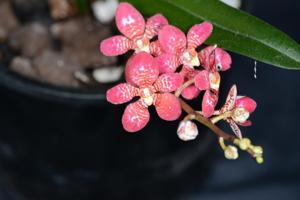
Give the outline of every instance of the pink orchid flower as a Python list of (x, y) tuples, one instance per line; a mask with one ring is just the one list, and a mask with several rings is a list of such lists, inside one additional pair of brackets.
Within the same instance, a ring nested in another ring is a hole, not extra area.
[(203, 116), (208, 118), (209, 117), (213, 115), (215, 107), (217, 104), (220, 84), (220, 80), (221, 80), (219, 72), (215, 71), (202, 70), (196, 75), (194, 79), (195, 83), (195, 87), (200, 91), (205, 91), (202, 101), (202, 108)]
[(248, 119), (251, 113), (255, 110), (257, 105), (255, 101), (252, 99), (246, 96), (237, 96), (237, 89), (236, 85), (233, 85), (230, 90), (227, 97), (226, 101), (224, 105), (220, 110), (220, 114), (226, 113), (227, 112), (231, 112), (231, 115), (226, 120), (229, 124), (233, 131), (237, 137), (242, 138), (242, 135), (238, 125), (245, 126), (251, 126), (252, 123)]
[(202, 101), (202, 110), (205, 117), (210, 117), (213, 113), (216, 105), (218, 101), (218, 97), (220, 82), (221, 78), (220, 77), (219, 71), (224, 71), (229, 69), (231, 65), (231, 57), (227, 52), (222, 49), (215, 46), (209, 46), (200, 51), (198, 55), (202, 66), (206, 69), (201, 71), (193, 69), (183, 66), (181, 73), (185, 78), (189, 80), (194, 78), (195, 84), (188, 87), (182, 92), (182, 96), (187, 99), (191, 99), (195, 98), (199, 95), (200, 91), (206, 90)]
[(167, 73), (159, 76), (159, 68), (153, 57), (149, 54), (145, 52), (141, 52), (132, 56), (127, 63), (125, 70), (125, 74), (127, 83), (121, 83), (107, 91), (107, 100), (114, 104), (121, 104), (130, 101), (134, 97), (141, 97), (137, 101), (128, 105), (125, 110), (122, 119), (122, 123), (125, 130), (129, 132), (135, 132), (140, 130), (146, 126), (150, 118), (148, 107), (154, 105), (159, 116), (161, 118), (168, 121), (176, 120), (181, 114), (181, 107), (179, 99), (175, 95), (171, 93), (181, 86), (183, 82), (182, 77), (177, 73)]
[(159, 31), (158, 36), (158, 40), (162, 49), (164, 53), (163, 53), (156, 58), (159, 64), (161, 73), (170, 72), (174, 72), (181, 63), (185, 66), (192, 68), (195, 66), (199, 66), (200, 64), (196, 50), (196, 48), (203, 44), (206, 39), (211, 35), (213, 28), (212, 24), (208, 22), (203, 22), (203, 23), (192, 26), (188, 32), (187, 37), (185, 35), (181, 30), (174, 26), (170, 25), (166, 25)]
[(104, 55), (109, 56), (115, 56), (120, 55), (125, 53), (131, 49), (135, 50), (136, 53), (142, 51), (155, 54), (159, 54), (160, 49), (155, 42), (152, 46), (150, 43), (150, 39), (157, 35), (159, 30), (165, 25), (169, 23), (166, 18), (160, 14), (157, 14), (149, 18), (146, 23), (143, 17), (139, 11), (134, 8), (131, 4), (127, 3), (120, 3), (116, 11), (116, 18), (115, 16), (116, 23), (118, 30), (124, 35), (117, 35), (104, 40), (100, 44), (100, 50)]

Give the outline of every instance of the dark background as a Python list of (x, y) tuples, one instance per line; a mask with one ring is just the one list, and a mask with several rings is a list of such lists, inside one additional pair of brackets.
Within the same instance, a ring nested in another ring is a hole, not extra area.
[[(272, 66), (259, 62), (257, 64), (257, 79), (254, 78), (254, 60), (239, 56), (233, 56), (233, 64), (232, 69), (224, 74), (228, 82), (237, 84), (239, 93), (247, 95), (254, 98), (258, 104), (256, 111), (251, 116), (253, 126), (243, 129), (245, 135), (253, 139), (254, 143), (261, 144), (264, 148), (264, 153), (265, 161), (263, 165), (258, 165), (250, 159), (247, 154), (242, 154), (238, 160), (233, 162), (223, 159), (221, 150), (219, 152), (218, 160), (212, 167), (212, 173), (201, 190), (185, 197), (183, 199), (193, 200), (197, 199), (214, 200), (236, 199), (243, 200), (259, 199), (260, 200), (280, 200), (285, 199), (292, 200), (296, 200), (300, 199), (300, 133), (299, 129), (300, 111), (299, 103), (300, 101), (300, 71), (290, 71), (272, 67)], [(299, 42), (300, 40), (300, 29), (299, 25), (300, 15), (299, 11), (300, 7), (300, 1), (294, 0), (257, 0), (251, 1), (249, 9), (250, 13), (262, 19), (283, 31)]]
[[(92, 193), (88, 198), (77, 191), (83, 189), (98, 190), (103, 187), (100, 183), (96, 188), (92, 182), (100, 177), (95, 169), (108, 170), (115, 172), (107, 176), (100, 175), (112, 194), (126, 189), (126, 182), (119, 181), (119, 177), (131, 179), (134, 173), (118, 168), (116, 163), (123, 163), (122, 167), (134, 162), (118, 158), (118, 152), (124, 152), (129, 145), (139, 142), (143, 139), (149, 141), (143, 144), (144, 148), (136, 146), (135, 159), (143, 160), (148, 155), (139, 155), (139, 147), (144, 154), (146, 147), (151, 148), (161, 147), (158, 141), (161, 137), (148, 138), (151, 132), (166, 132), (165, 140), (178, 145), (175, 137), (176, 123), (169, 125), (165, 123), (158, 124), (155, 118), (141, 136), (127, 136), (113, 130), (119, 130), (121, 113), (118, 109), (102, 102), (98, 104), (63, 103), (32, 97), (1, 87), (0, 92), (0, 118), (1, 124), (0, 131), (1, 135), (0, 146), (1, 163), (0, 182), (0, 200), (23, 199), (56, 199), (55, 194), (61, 191), (60, 199), (114, 199), (110, 197), (109, 192), (104, 193), (108, 196), (101, 196), (103, 191)], [(168, 181), (161, 185), (160, 193), (167, 193), (164, 197), (158, 196), (152, 199), (174, 199), (171, 194), (175, 193), (177, 198), (185, 200), (220, 200), (235, 199), (246, 200), (250, 199), (273, 200), (281, 199), (296, 200), (300, 199), (300, 134), (298, 126), (300, 109), (299, 105), (300, 99), (300, 71), (292, 71), (276, 68), (257, 61), (257, 79), (254, 78), (254, 60), (233, 54), (233, 65), (231, 70), (223, 74), (225, 84), (223, 90), (223, 96), (232, 84), (237, 84), (239, 93), (254, 98), (258, 104), (257, 110), (252, 115), (253, 126), (242, 129), (245, 136), (250, 137), (255, 144), (261, 144), (264, 148), (264, 155), (265, 161), (263, 165), (257, 165), (246, 153), (241, 153), (239, 159), (235, 161), (229, 161), (225, 159), (219, 147), (214, 145), (208, 157), (201, 157), (201, 163), (193, 168), (186, 168), (191, 173), (185, 179), (173, 179), (181, 188), (185, 187), (185, 192), (179, 194), (168, 185)], [(299, 14), (300, 4), (299, 0), (256, 0), (249, 3), (247, 10), (251, 13), (277, 27), (299, 42), (300, 40)], [(191, 152), (186, 149), (186, 153), (175, 159), (175, 165), (180, 165)], [(151, 191), (151, 182), (136, 188), (136, 194), (140, 191)], [(114, 135), (114, 140), (107, 141), (98, 135), (108, 133)], [(139, 198), (131, 194), (127, 198), (120, 196), (116, 199), (147, 199)], [(118, 142), (115, 151), (108, 152), (106, 149), (115, 145), (112, 141)], [(73, 149), (69, 155), (72, 144), (77, 145), (77, 151)], [(157, 153), (153, 150), (149, 150), (150, 155), (155, 157)], [(54, 155), (49, 149), (54, 147), (58, 149)], [(56, 185), (48, 183), (51, 178)], [(103, 162), (97, 160), (100, 154)], [(57, 164), (49, 165), (48, 160)], [(151, 179), (147, 176), (140, 175), (146, 179)], [(188, 148), (194, 148), (189, 143)], [(77, 170), (80, 167), (87, 170)], [(167, 173), (163, 171), (161, 177)], [(171, 175), (176, 177), (176, 172)], [(199, 177), (198, 182), (194, 178)], [(83, 144), (78, 143), (81, 139)], [(71, 167), (77, 166), (76, 170)]]

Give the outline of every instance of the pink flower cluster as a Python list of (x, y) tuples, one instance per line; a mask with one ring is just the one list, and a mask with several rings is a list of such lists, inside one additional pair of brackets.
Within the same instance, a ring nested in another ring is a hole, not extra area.
[(131, 50), (135, 51), (128, 61), (125, 68), (125, 73), (126, 83), (119, 84), (107, 91), (107, 100), (114, 104), (120, 104), (131, 101), (135, 96), (140, 98), (136, 101), (129, 104), (126, 108), (122, 118), (122, 123), (125, 130), (129, 132), (135, 132), (144, 128), (150, 119), (148, 107), (154, 105), (157, 112), (160, 118), (170, 121), (178, 119), (181, 114), (181, 107), (179, 99), (173, 93), (186, 82), (192, 80), (194, 83), (183, 89), (181, 94), (184, 99), (194, 99), (204, 90), (204, 96), (202, 100), (202, 110), (203, 116), (209, 118), (214, 114), (216, 105), (218, 101), (219, 89), (221, 79), (219, 72), (224, 71), (229, 69), (232, 61), (230, 55), (225, 51), (215, 45), (206, 47), (200, 50), (197, 49), (208, 39), (214, 29), (211, 23), (205, 22), (192, 26), (186, 35), (178, 28), (169, 24), (167, 19), (162, 14), (157, 14), (149, 18), (145, 21), (143, 17), (131, 4), (125, 3), (120, 3), (116, 11), (116, 23), (118, 30), (124, 35), (117, 35), (104, 40), (100, 43), (100, 51), (107, 56), (115, 56), (123, 54)]

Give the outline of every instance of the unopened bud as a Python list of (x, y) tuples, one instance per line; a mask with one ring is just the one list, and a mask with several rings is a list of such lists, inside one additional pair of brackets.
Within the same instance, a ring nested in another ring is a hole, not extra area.
[(228, 160), (233, 160), (237, 159), (239, 155), (238, 156), (238, 151), (236, 147), (235, 146), (229, 145), (229, 147), (228, 145), (224, 151), (225, 158), (230, 159)]
[(264, 161), (263, 157), (259, 156), (257, 158), (256, 156), (256, 161), (258, 164), (262, 164)]
[(239, 146), (241, 150), (247, 150), (251, 144), (251, 141), (247, 138), (242, 138), (239, 143)]
[(184, 141), (187, 141), (192, 140), (196, 138), (198, 134), (198, 129), (196, 125), (196, 124), (189, 120), (185, 120), (187, 121), (181, 121), (177, 130), (177, 134), (180, 139)]
[(263, 148), (260, 146), (256, 146), (253, 148), (253, 152), (258, 155), (262, 155), (263, 153)]

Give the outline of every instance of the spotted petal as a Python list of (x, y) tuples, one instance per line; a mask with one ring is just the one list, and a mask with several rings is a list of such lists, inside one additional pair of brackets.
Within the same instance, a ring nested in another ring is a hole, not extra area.
[(160, 30), (158, 35), (158, 39), (164, 51), (171, 54), (176, 54), (182, 52), (186, 47), (186, 39), (185, 35), (181, 30), (174, 26), (168, 25), (166, 25)]
[(195, 25), (192, 27), (190, 29), (187, 35), (188, 44), (188, 48), (192, 48), (194, 49), (196, 48), (205, 42), (205, 41), (211, 34), (213, 29), (213, 25), (211, 23), (207, 22), (203, 22), (203, 23)]
[(138, 88), (134, 88), (136, 87), (130, 85), (130, 84), (125, 83), (121, 83), (108, 90), (106, 94), (107, 101), (114, 104), (121, 104), (130, 101), (133, 97), (138, 95)]
[(115, 20), (116, 18), (116, 24), (120, 32), (130, 39), (134, 39), (138, 36), (142, 36), (144, 34), (145, 26), (145, 21), (143, 17), (138, 10), (135, 9), (131, 4), (127, 3), (120, 3), (116, 11), (116, 15)]
[(167, 121), (172, 121), (178, 119), (181, 114), (181, 107), (179, 99), (174, 95), (170, 93), (164, 93), (162, 94), (157, 94), (157, 96), (154, 104), (157, 112), (160, 117), (161, 118)]
[(158, 40), (155, 41), (150, 43), (150, 51), (151, 55), (155, 56), (159, 56), (159, 55), (163, 54), (163, 51), (160, 44)]
[(157, 91), (164, 92), (172, 92), (179, 88), (183, 83), (183, 79), (181, 75), (178, 73), (166, 73), (162, 75), (157, 79), (157, 80), (154, 85)]
[(115, 56), (120, 55), (125, 53), (130, 49), (132, 48), (132, 42), (127, 38), (123, 36), (117, 35), (104, 40), (100, 43), (100, 50), (104, 55), (109, 56)]
[(227, 121), (229, 124), (231, 128), (234, 133), (238, 138), (242, 138), (242, 134), (240, 129), (237, 124), (236, 124), (234, 120), (230, 119), (227, 119)]
[(128, 61), (125, 70), (126, 81), (129, 83), (136, 85), (140, 87), (145, 87), (151, 85), (157, 80), (159, 73), (159, 69), (153, 57), (149, 54), (145, 52), (141, 52), (132, 56)]
[(221, 113), (222, 113), (232, 110), (234, 107), (237, 95), (237, 89), (236, 85), (233, 85), (229, 91), (229, 93), (228, 93), (226, 101), (224, 105), (221, 109)]
[(195, 69), (190, 67), (186, 65), (184, 65), (181, 70), (180, 73), (184, 78), (190, 80), (190, 79), (194, 79), (194, 78), (199, 72), (199, 70), (195, 70)]
[(200, 90), (206, 90), (210, 88), (209, 73), (207, 70), (203, 70), (201, 71), (196, 75), (194, 81), (195, 79), (195, 86)]
[(174, 54), (164, 53), (156, 57), (155, 58), (156, 61), (158, 66), (159, 66), (159, 70), (162, 75), (162, 73), (175, 72), (180, 63), (179, 64), (179, 59), (177, 55)]
[(210, 69), (214, 68), (215, 59), (214, 58), (214, 50), (217, 48), (214, 46), (207, 46), (198, 53), (198, 57), (200, 61), (201, 66), (202, 66), (207, 70), (212, 70)]
[(235, 103), (235, 107), (242, 107), (246, 109), (249, 113), (251, 113), (255, 110), (257, 105), (255, 101), (253, 99), (246, 96), (241, 96), (243, 97), (238, 97)]
[(147, 107), (143, 106), (142, 102), (141, 100), (137, 101), (137, 102), (129, 104), (126, 108), (123, 114), (122, 119), (122, 123), (125, 130), (129, 132), (136, 132), (144, 128), (149, 121), (150, 117), (150, 115)]
[(202, 110), (204, 117), (208, 118), (213, 115), (214, 111), (216, 105), (218, 100), (218, 96), (217, 95), (213, 93), (208, 90), (207, 89), (203, 97), (202, 104)]
[(183, 90), (181, 94), (183, 98), (187, 99), (188, 100), (194, 99), (195, 98), (199, 96), (200, 92), (200, 91), (195, 85), (191, 85), (189, 86)]
[(168, 20), (162, 15), (160, 14), (156, 14), (148, 19), (146, 23), (146, 27), (145, 34), (148, 39), (151, 39), (158, 34), (158, 32), (163, 26), (168, 24)]

